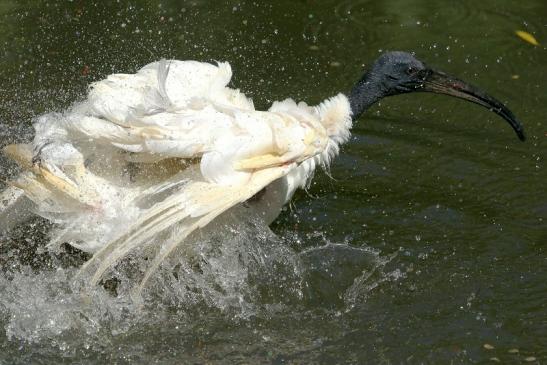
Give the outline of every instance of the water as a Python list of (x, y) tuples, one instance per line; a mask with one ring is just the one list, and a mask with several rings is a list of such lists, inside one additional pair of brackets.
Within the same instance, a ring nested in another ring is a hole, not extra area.
[[(547, 191), (545, 185), (547, 53), (547, 5), (539, 0), (522, 3), (477, 2), (371, 1), (276, 2), (272, 4), (230, 1), (220, 2), (193, 1), (154, 1), (92, 5), (86, 2), (3, 1), (0, 5), (0, 136), (2, 145), (31, 138), (31, 118), (43, 112), (62, 109), (84, 96), (89, 83), (113, 72), (131, 72), (150, 61), (165, 58), (231, 61), (234, 71), (233, 84), (254, 98), (256, 107), (266, 108), (272, 101), (289, 97), (313, 103), (348, 88), (382, 50), (413, 50), (425, 62), (479, 85), (509, 105), (525, 125), (528, 141), (521, 144), (505, 122), (479, 107), (441, 96), (409, 95), (387, 99), (367, 113), (353, 129), (353, 137), (333, 164), (330, 177), (319, 172), (308, 192), (300, 192), (270, 230), (253, 219), (234, 219), (221, 235), (196, 241), (194, 258), (176, 257), (171, 270), (162, 271), (140, 305), (127, 297), (132, 265), (139, 267), (138, 258), (118, 269), (118, 286), (85, 295), (73, 288), (70, 278), (85, 258), (75, 252), (48, 253), (41, 250), (49, 225), (37, 219), (0, 239), (0, 363), (225, 363), (394, 363), (547, 362)], [(536, 48), (513, 35), (517, 29), (533, 33), (542, 45)], [(1, 157), (2, 177), (13, 175), (13, 166)]]

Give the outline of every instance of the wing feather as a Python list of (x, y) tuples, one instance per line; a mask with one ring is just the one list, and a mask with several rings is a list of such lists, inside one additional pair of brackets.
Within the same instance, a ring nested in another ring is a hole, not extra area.
[[(301, 186), (307, 179), (328, 148), (331, 135), (346, 135), (336, 129), (336, 121), (347, 114), (347, 103), (333, 101), (317, 109), (288, 100), (273, 105), (269, 112), (255, 111), (251, 100), (237, 90), (227, 88), (232, 72), (229, 63), (208, 64), (191, 61), (169, 61), (163, 60), (144, 67), (135, 74), (116, 74), (92, 85), (87, 100), (76, 105), (64, 113), (51, 113), (38, 118), (35, 123), (36, 136), (32, 145), (8, 146), (5, 151), (26, 170), (12, 183), (37, 204), (38, 214), (62, 224), (51, 242), (53, 246), (64, 240), (95, 254), (81, 269), (80, 274), (89, 274), (91, 284), (97, 283), (117, 262), (136, 250), (144, 249), (157, 242), (162, 242), (140, 284), (139, 291), (171, 253), (183, 244), (186, 238), (234, 206), (249, 199), (273, 181), (287, 175), (288, 185)], [(39, 151), (40, 164), (33, 163), (33, 154)]]
[(95, 265), (96, 267), (89, 283), (92, 287), (101, 279), (105, 272), (133, 250), (146, 246), (153, 238), (169, 229), (175, 229), (176, 234), (164, 244), (147, 271), (141, 283), (140, 288), (144, 286), (152, 274), (168, 256), (178, 246), (194, 231), (205, 226), (219, 215), (237, 204), (244, 202), (273, 181), (287, 174), (295, 166), (293, 165), (261, 170), (253, 174), (248, 184), (240, 186), (227, 187), (205, 182), (190, 182), (175, 194), (171, 194), (168, 199), (156, 204), (142, 214), (138, 220), (119, 238), (107, 244), (92, 257), (81, 269), (79, 276), (86, 272), (90, 273)]

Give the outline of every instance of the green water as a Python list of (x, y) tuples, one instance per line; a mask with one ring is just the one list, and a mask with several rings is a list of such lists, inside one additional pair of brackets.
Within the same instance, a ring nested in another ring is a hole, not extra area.
[[(232, 83), (253, 98), (256, 108), (267, 108), (272, 101), (289, 97), (314, 103), (348, 88), (383, 50), (413, 51), (424, 62), (480, 86), (507, 104), (523, 122), (529, 140), (520, 142), (505, 121), (477, 106), (439, 95), (405, 95), (384, 100), (355, 123), (353, 137), (331, 167), (330, 176), (318, 171), (309, 192), (301, 192), (272, 227), (276, 237), (263, 228), (249, 228), (243, 238), (232, 238), (235, 252), (269, 252), (273, 263), (260, 267), (249, 261), (219, 264), (223, 275), (240, 274), (242, 285), (223, 292), (242, 299), (236, 304), (214, 301), (217, 296), (195, 295), (190, 303), (186, 296), (168, 295), (150, 299), (143, 319), (131, 312), (127, 303), (116, 302), (105, 293), (94, 298), (95, 307), (80, 307), (72, 292), (56, 285), (69, 279), (72, 269), (59, 269), (47, 253), (34, 252), (45, 230), (39, 221), (18, 228), (17, 238), (2, 237), (0, 289), (0, 363), (228, 363), (355, 363), (534, 363), (547, 363), (547, 196), (545, 160), (547, 153), (547, 3), (539, 0), (522, 2), (480, 1), (284, 1), (268, 2), (167, 1), (99, 2), (77, 1), (1, 1), (0, 8), (0, 145), (31, 139), (31, 118), (47, 111), (61, 110), (85, 96), (87, 84), (114, 72), (132, 72), (147, 63), (162, 58), (230, 61), (234, 71)], [(515, 36), (516, 29), (533, 33), (541, 45), (536, 47)], [(1, 158), (2, 176), (12, 175), (12, 166)]]

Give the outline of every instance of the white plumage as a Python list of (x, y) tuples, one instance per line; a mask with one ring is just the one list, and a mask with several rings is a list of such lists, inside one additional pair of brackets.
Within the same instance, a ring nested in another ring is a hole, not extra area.
[(341, 144), (348, 139), (351, 126), (351, 112), (348, 98), (340, 94), (314, 107), (288, 99), (274, 104), (267, 112), (255, 110), (252, 101), (239, 91), (227, 87), (232, 74), (229, 63), (210, 64), (191, 61), (160, 61), (145, 66), (135, 74), (114, 74), (92, 85), (87, 99), (63, 113), (52, 113), (39, 117), (35, 123), (36, 136), (31, 144), (6, 146), (4, 151), (21, 165), (23, 172), (3, 194), (5, 202), (0, 211), (4, 228), (19, 221), (29, 206), (38, 214), (58, 224), (51, 236), (50, 246), (65, 242), (95, 255), (83, 268), (93, 273), (92, 284), (97, 282), (109, 268), (132, 251), (147, 247), (155, 248), (156, 255), (143, 279), (143, 285), (161, 262), (193, 232), (204, 227), (222, 213), (260, 193), (248, 203), (268, 223), (272, 222), (297, 188), (305, 186), (317, 166), (326, 166)]

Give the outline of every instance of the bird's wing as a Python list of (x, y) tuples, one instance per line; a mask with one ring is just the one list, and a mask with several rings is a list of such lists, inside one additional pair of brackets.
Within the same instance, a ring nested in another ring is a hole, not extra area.
[[(38, 146), (55, 141), (75, 142), (91, 138), (96, 143), (118, 143), (122, 148), (126, 145), (128, 150), (151, 137), (158, 139), (172, 139), (177, 137), (175, 131), (184, 132), (205, 119), (220, 124), (224, 124), (222, 108), (245, 110), (249, 111), (254, 110), (252, 101), (238, 91), (227, 87), (232, 74), (230, 65), (226, 63), (211, 64), (192, 61), (170, 61), (164, 60), (147, 65), (134, 74), (114, 74), (91, 85), (87, 99), (75, 105), (66, 113), (51, 113), (38, 118), (35, 123), (36, 134), (34, 145)], [(214, 113), (214, 108), (219, 108), (218, 113)]]
[(253, 103), (238, 91), (226, 87), (233, 75), (229, 63), (221, 62), (216, 65), (202, 62), (190, 61), (164, 60), (147, 65), (134, 74), (114, 74), (109, 76), (104, 80), (92, 84), (87, 100), (79, 108), (97, 117), (122, 123), (131, 121), (127, 117), (133, 115), (151, 115), (159, 111), (188, 109), (191, 104), (212, 102), (236, 107), (247, 110), (254, 110)]
[[(76, 108), (72, 114), (64, 117), (65, 129), (85, 140), (94, 140), (93, 150), (99, 144), (106, 144), (131, 153), (133, 161), (155, 161), (170, 157), (189, 159), (201, 158), (202, 173), (209, 181), (225, 185), (238, 184), (249, 178), (248, 172), (257, 169), (276, 166), (290, 162), (299, 162), (324, 150), (328, 138), (324, 128), (311, 108), (302, 108), (293, 102), (278, 103), (286, 108), (278, 112), (261, 112), (255, 111), (250, 100), (238, 91), (226, 87), (232, 75), (228, 63), (221, 63), (217, 66), (198, 62), (162, 61), (145, 67), (134, 75), (114, 75), (94, 85), (85, 107)], [(73, 136), (70, 140), (75, 141), (77, 137)]]
[(214, 149), (213, 143), (223, 136), (238, 134), (239, 130), (235, 114), (239, 113), (254, 112), (253, 102), (238, 91), (227, 87), (232, 74), (229, 63), (210, 64), (192, 61), (168, 61), (164, 60), (147, 65), (135, 74), (115, 74), (92, 85), (87, 99), (65, 113), (52, 113), (38, 118), (35, 124), (36, 134), (34, 146), (38, 151), (43, 146), (53, 143), (71, 143), (87, 158), (103, 146), (111, 146), (136, 155), (130, 157), (133, 161), (152, 162), (171, 157), (194, 158)]

